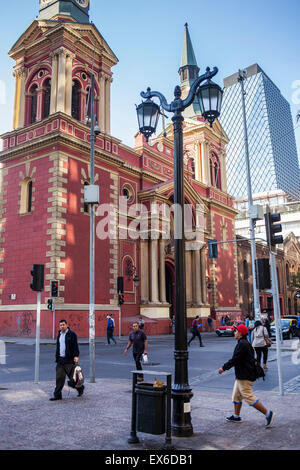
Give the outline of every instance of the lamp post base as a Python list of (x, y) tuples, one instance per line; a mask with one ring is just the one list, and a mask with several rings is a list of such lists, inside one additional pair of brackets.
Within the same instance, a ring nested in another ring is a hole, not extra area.
[(172, 428), (172, 435), (176, 437), (191, 437), (193, 434), (193, 427), (191, 421), (191, 410), (190, 401), (193, 395), (189, 387), (184, 389), (180, 389), (172, 388), (173, 410), (173, 420), (171, 430)]

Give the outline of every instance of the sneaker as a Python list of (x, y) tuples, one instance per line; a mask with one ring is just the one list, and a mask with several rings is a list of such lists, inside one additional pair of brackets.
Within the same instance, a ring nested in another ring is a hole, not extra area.
[(273, 412), (274, 411), (270, 411), (266, 416), (266, 423), (265, 427), (267, 428), (271, 426), (273, 422), (275, 415)]
[(236, 417), (233, 415), (229, 417), (224, 418), (227, 420), (225, 421), (234, 422), (240, 422), (243, 420), (239, 417)]

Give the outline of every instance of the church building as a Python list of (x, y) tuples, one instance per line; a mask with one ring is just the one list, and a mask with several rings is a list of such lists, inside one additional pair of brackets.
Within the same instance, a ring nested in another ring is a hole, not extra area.
[[(41, 299), (41, 337), (50, 338), (60, 319), (65, 318), (80, 337), (89, 337), (89, 276), (90, 220), (89, 207), (84, 201), (84, 186), (90, 184), (90, 129), (89, 125), (91, 73), (95, 76), (95, 112), (100, 131), (95, 140), (95, 184), (99, 186), (100, 203), (96, 210), (95, 261), (95, 337), (106, 335), (106, 315), (113, 314), (118, 335), (121, 318), (121, 333), (127, 335), (133, 320), (142, 315), (148, 335), (170, 333), (170, 323), (174, 310), (174, 229), (172, 208), (174, 191), (173, 166), (173, 129), (170, 123), (161, 134), (147, 142), (139, 132), (136, 136), (134, 149), (127, 146), (111, 134), (110, 99), (113, 70), (119, 60), (89, 17), (90, 0), (40, 0), (39, 14), (10, 50), (9, 55), (15, 62), (14, 70), (15, 90), (13, 130), (2, 135), (3, 147), (0, 157), (0, 336), (35, 336), (36, 312), (36, 293), (30, 289), (32, 264), (43, 264), (45, 268), (45, 284)], [(219, 244), (218, 259), (208, 259), (208, 240), (234, 240), (234, 220), (237, 213), (227, 189), (225, 165), (227, 137), (217, 120), (211, 128), (201, 115), (199, 108), (195, 102), (184, 114), (185, 199), (192, 212), (191, 230), (197, 237), (186, 237), (186, 294), (188, 323), (197, 315), (201, 317), (204, 329), (209, 314), (219, 323), (221, 317), (227, 315), (233, 319), (240, 317), (239, 288), (236, 243)], [(183, 49), (179, 77), (184, 99), (193, 81), (200, 75), (187, 25), (185, 25)], [(47, 310), (51, 280), (58, 280), (59, 290), (54, 312)], [(124, 301), (119, 313), (117, 280), (123, 277)], [(107, 208), (113, 209), (108, 223)]]

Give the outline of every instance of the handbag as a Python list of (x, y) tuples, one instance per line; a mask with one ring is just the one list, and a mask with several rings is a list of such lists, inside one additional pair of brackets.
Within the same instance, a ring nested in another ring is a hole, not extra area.
[(269, 338), (265, 337), (264, 332), (264, 328), (263, 330), (263, 334), (265, 341), (266, 345), (268, 348), (271, 347), (272, 343), (273, 344), (271, 340)]

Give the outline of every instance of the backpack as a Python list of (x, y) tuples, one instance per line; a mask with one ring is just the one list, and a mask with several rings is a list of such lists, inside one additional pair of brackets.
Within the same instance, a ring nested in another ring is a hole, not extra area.
[(68, 385), (72, 388), (77, 388), (75, 389), (81, 388), (84, 383), (84, 377), (82, 369), (78, 363), (74, 365), (70, 376), (71, 377), (69, 381), (68, 380)]

